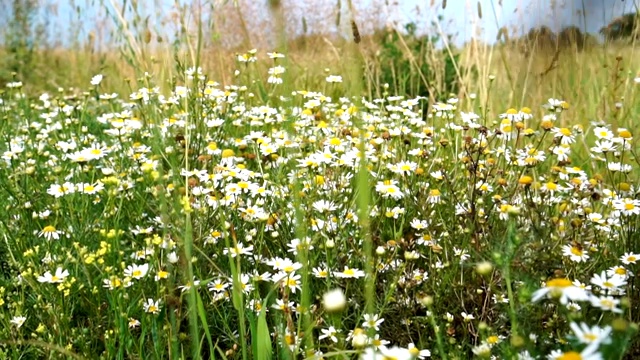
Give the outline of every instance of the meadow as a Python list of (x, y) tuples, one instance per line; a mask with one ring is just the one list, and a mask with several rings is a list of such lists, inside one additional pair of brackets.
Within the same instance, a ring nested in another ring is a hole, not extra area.
[(29, 69), (14, 72), (0, 91), (0, 359), (529, 359), (631, 359), (638, 355), (640, 224), (638, 121), (640, 117), (640, 62), (635, 41), (597, 43), (585, 48), (523, 49), (521, 43), (469, 44), (459, 50), (447, 45), (443, 50), (393, 31), (382, 35), (333, 40), (315, 36), (284, 43), (277, 49), (212, 49), (187, 36), (180, 51), (170, 48), (142, 51), (150, 34), (128, 37), (120, 54), (82, 49), (37, 50)]

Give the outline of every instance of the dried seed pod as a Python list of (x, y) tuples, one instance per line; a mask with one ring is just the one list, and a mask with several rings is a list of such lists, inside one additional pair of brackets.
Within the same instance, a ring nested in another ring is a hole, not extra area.
[(353, 20), (352, 19), (351, 24), (354, 42), (357, 44), (358, 44), (361, 42), (361, 38), (358, 27), (355, 21)]

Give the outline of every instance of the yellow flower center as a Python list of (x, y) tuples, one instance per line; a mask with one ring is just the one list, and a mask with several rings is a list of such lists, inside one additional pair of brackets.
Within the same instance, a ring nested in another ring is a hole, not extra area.
[(574, 351), (570, 351), (563, 354), (556, 359), (561, 360), (582, 360), (582, 355), (581, 357), (580, 353)]
[[(564, 278), (557, 278), (548, 281), (546, 287), (550, 287), (563, 288), (572, 286), (572, 282), (568, 279)], [(573, 253), (573, 249), (572, 247), (572, 251)]]
[(623, 131), (619, 131), (619, 135), (621, 138), (628, 139), (632, 137), (631, 132), (627, 130), (621, 130)]
[(520, 178), (518, 182), (522, 185), (529, 185), (533, 182), (533, 178), (530, 176), (525, 175)]
[(345, 275), (349, 276), (353, 276), (355, 273), (353, 269), (345, 269), (343, 273)]

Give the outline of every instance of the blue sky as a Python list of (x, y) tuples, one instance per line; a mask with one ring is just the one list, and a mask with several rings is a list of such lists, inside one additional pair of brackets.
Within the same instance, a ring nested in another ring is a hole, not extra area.
[[(401, 24), (415, 22), (422, 33), (433, 31), (432, 24), (440, 14), (443, 19), (439, 24), (445, 33), (454, 34), (457, 45), (476, 37), (490, 43), (494, 41), (501, 26), (507, 26), (511, 33), (525, 33), (533, 27), (544, 25), (556, 30), (569, 25), (575, 25), (588, 32), (595, 33), (613, 18), (636, 10), (640, 0), (448, 0), (445, 9), (441, 0), (352, 0), (355, 7), (354, 12), (362, 32), (366, 32), (376, 26), (383, 26), (386, 21)], [(106, 27), (111, 21), (104, 11), (104, 6), (111, 7), (112, 0), (49, 0), (48, 5), (57, 8), (54, 13), (51, 8), (42, 14), (49, 22), (47, 29), (50, 37), (66, 45), (74, 40), (85, 41), (90, 31), (98, 32), (98, 36), (107, 37)], [(294, 13), (287, 14), (287, 30), (291, 33), (301, 32), (304, 17), (310, 32), (321, 31), (350, 37), (350, 12), (347, 7), (348, 0), (341, 0), (341, 24), (335, 24), (335, 16), (338, 0), (280, 0), (285, 9), (296, 9)], [(149, 15), (151, 24), (160, 32), (171, 33), (171, 29), (162, 27), (162, 19), (168, 17), (176, 3), (186, 5), (199, 1), (203, 3), (227, 3), (228, 10), (235, 0), (138, 0), (144, 16)], [(268, 0), (237, 0), (243, 7), (243, 13), (250, 29), (268, 29)], [(80, 30), (76, 34), (69, 31), (70, 27)], [(478, 7), (482, 9), (482, 18), (479, 18)], [(76, 11), (77, 6), (80, 10), (80, 17)], [(118, 5), (123, 1), (113, 0)], [(239, 34), (226, 34), (230, 37)]]
[[(443, 10), (441, 1), (431, 1), (427, 0), (419, 1), (405, 1), (399, 0), (399, 11), (397, 15), (399, 22), (417, 21), (421, 30), (429, 29), (431, 22), (436, 19), (439, 14), (444, 18), (440, 25), (444, 32), (450, 34), (456, 34), (456, 43), (460, 44), (474, 37), (490, 43), (494, 42), (500, 27), (505, 26), (509, 29), (511, 33), (524, 34), (534, 27), (545, 25), (556, 31), (566, 26), (573, 25), (578, 26), (581, 30), (596, 34), (600, 28), (608, 23), (614, 18), (628, 12), (635, 12), (640, 1), (636, 0), (505, 0), (449, 0)], [(479, 18), (478, 8), (481, 8), (482, 18)]]

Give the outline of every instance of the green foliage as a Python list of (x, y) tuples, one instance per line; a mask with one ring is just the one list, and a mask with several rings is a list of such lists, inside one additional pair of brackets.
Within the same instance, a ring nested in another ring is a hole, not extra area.
[(4, 83), (12, 81), (16, 78), (23, 79), (33, 72), (33, 66), (36, 60), (36, 50), (43, 41), (44, 35), (44, 25), (36, 21), (36, 16), (40, 8), (37, 0), (14, 0), (9, 4), (2, 4), (3, 9), (8, 9), (6, 18), (0, 20), (4, 22), (1, 25), (4, 30), (2, 35), (4, 43), (4, 48), (6, 52), (0, 61), (0, 83)]
[(610, 22), (607, 26), (602, 28), (599, 32), (603, 35), (609, 40), (617, 40), (633, 38), (638, 38), (639, 32), (638, 34), (639, 13), (627, 13), (622, 16), (617, 18)]
[(410, 97), (422, 96), (428, 98), (445, 98), (452, 93), (458, 93), (461, 87), (460, 75), (465, 72), (461, 68), (459, 73), (456, 69), (459, 63), (460, 54), (449, 48), (437, 49), (436, 45), (441, 39), (439, 35), (431, 36), (420, 35), (416, 33), (417, 27), (415, 23), (410, 23), (405, 25), (406, 34), (402, 34), (398, 31), (388, 30), (382, 33), (381, 48), (375, 56), (379, 67), (375, 80), (379, 85), (388, 84), (392, 92)]
[[(300, 90), (274, 108), (260, 101), (258, 81), (270, 95), (282, 84), (263, 81), (269, 75), (254, 69), (260, 55), (250, 51), (238, 61), (238, 85), (222, 87), (207, 78), (203, 70), (177, 64), (185, 79), (176, 79), (170, 96), (161, 93), (153, 76), (146, 75), (133, 82), (130, 97), (103, 96), (99, 80), (81, 95), (65, 92), (37, 99), (13, 85), (0, 95), (6, 109), (0, 117), (4, 135), (0, 145), (0, 208), (13, 210), (0, 213), (0, 238), (11, 251), (11, 261), (21, 272), (0, 288), (0, 344), (7, 358), (18, 358), (28, 350), (37, 357), (66, 352), (89, 358), (151, 358), (294, 359), (322, 351), (325, 357), (364, 353), (362, 343), (387, 340), (408, 358), (421, 349), (431, 351), (434, 358), (471, 358), (474, 353), (514, 358), (526, 349), (535, 355), (584, 347), (571, 339), (560, 349), (572, 322), (614, 326), (610, 344), (601, 343), (603, 358), (614, 358), (627, 349), (634, 329), (616, 314), (604, 313), (586, 302), (571, 310), (551, 296), (532, 302), (541, 282), (578, 280), (584, 283), (624, 259), (637, 262), (639, 221), (632, 184), (638, 184), (637, 173), (610, 170), (608, 163), (619, 161), (638, 167), (637, 145), (630, 131), (602, 123), (589, 128), (569, 127), (573, 110), (566, 102), (552, 99), (538, 110), (509, 109), (493, 124), (477, 104), (462, 114), (468, 102), (453, 100), (435, 107), (428, 126), (416, 116), (418, 103), (386, 97), (380, 108), (369, 98), (363, 106), (347, 99), (337, 103), (321, 93)], [(329, 312), (327, 290), (342, 288), (348, 302), (340, 313)], [(598, 136), (612, 138), (620, 153), (602, 159)], [(618, 308), (630, 321), (638, 321), (638, 310), (624, 297)], [(629, 299), (638, 298), (636, 279), (628, 278)], [(625, 104), (635, 104), (638, 95), (629, 86)], [(609, 197), (619, 192), (631, 207)], [(405, 134), (386, 129), (406, 128)], [(335, 163), (322, 165), (330, 157)]]

